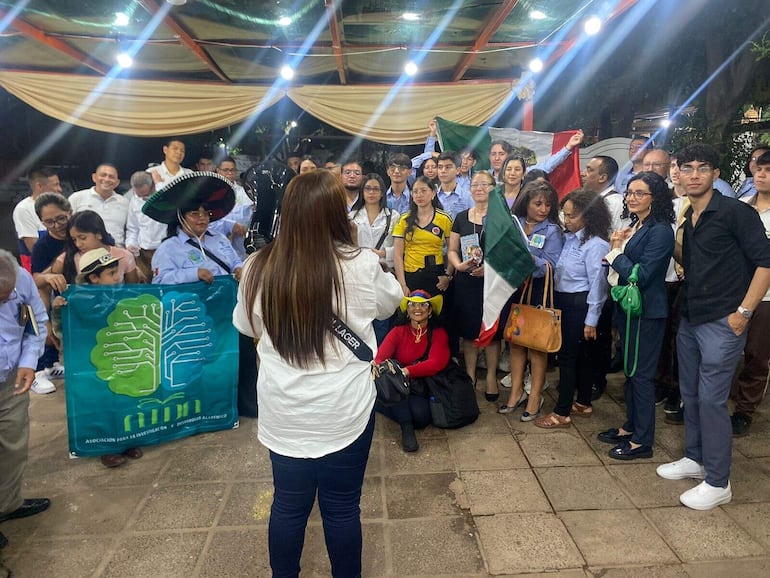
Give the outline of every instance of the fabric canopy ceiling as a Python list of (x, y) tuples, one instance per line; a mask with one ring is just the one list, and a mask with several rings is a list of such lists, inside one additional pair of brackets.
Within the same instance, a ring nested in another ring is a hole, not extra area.
[(0, 86), (42, 112), (61, 121), (96, 130), (134, 136), (156, 137), (193, 134), (239, 123), (273, 105), (286, 95), (307, 112), (340, 130), (386, 144), (417, 144), (423, 141), (429, 119), (438, 115), (465, 124), (482, 125), (511, 97), (513, 87), (510, 82), (483, 82), (456, 85), (448, 89), (445, 85), (406, 85), (397, 89), (387, 86), (310, 86), (278, 90), (267, 87), (202, 83), (117, 79), (101, 79), (90, 76), (71, 75), (63, 76), (43, 73), (0, 71)]
[[(173, 0), (0, 0), (0, 61), (4, 69), (0, 82), (7, 90), (48, 115), (83, 127), (130, 135), (153, 136), (201, 132), (233, 124), (258, 113), (287, 95), (312, 115), (342, 130), (386, 143), (415, 143), (421, 141), (429, 118), (438, 115), (464, 124), (482, 124), (510, 98), (512, 87), (535, 56), (553, 64), (585, 36), (582, 25), (590, 14), (608, 22), (632, 8), (638, 0), (444, 0)], [(293, 81), (282, 80), (279, 71), (288, 64), (294, 71)], [(413, 78), (405, 74), (406, 61), (411, 61), (420, 69)], [(116, 64), (119, 55), (132, 56), (132, 64)]]

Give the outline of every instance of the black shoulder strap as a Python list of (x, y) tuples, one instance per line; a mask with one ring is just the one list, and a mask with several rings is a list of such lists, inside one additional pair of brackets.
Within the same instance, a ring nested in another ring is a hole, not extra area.
[(334, 334), (347, 348), (351, 350), (358, 359), (365, 362), (371, 362), (373, 359), (373, 353), (370, 347), (340, 319), (335, 314), (332, 318), (332, 330)]
[(381, 247), (388, 234), (390, 223), (391, 223), (392, 211), (391, 209), (386, 209), (387, 215), (385, 229), (374, 248), (378, 251)]
[[(232, 272), (230, 267), (222, 260), (214, 254), (206, 250), (205, 255), (221, 267), (229, 274)], [(186, 243), (200, 250), (202, 248), (192, 240), (188, 238)]]

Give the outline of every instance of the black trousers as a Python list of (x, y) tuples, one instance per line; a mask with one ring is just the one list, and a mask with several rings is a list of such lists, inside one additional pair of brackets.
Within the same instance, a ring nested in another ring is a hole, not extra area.
[(237, 396), (238, 416), (254, 418), (258, 417), (257, 391), (256, 387), (257, 377), (257, 362), (256, 349), (254, 343), (253, 338), (239, 333), (239, 372)]
[(562, 310), (562, 346), (559, 352), (559, 369), (560, 373), (559, 390), (559, 397), (554, 412), (565, 417), (569, 417), (576, 390), (578, 403), (591, 406), (592, 386), (594, 371), (594, 359), (596, 355), (596, 341), (588, 341), (583, 338), (586, 315), (588, 311), (587, 297), (589, 292), (569, 293), (555, 292), (555, 299), (557, 307)]

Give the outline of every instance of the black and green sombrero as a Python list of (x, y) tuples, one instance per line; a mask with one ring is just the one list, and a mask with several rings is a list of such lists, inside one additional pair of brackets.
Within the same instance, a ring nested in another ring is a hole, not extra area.
[(212, 222), (222, 218), (232, 211), (235, 204), (235, 193), (230, 182), (216, 173), (199, 171), (185, 174), (175, 178), (159, 191), (152, 195), (145, 203), (142, 208), (142, 212), (158, 222), (169, 224), (177, 221), (177, 212), (195, 210), (202, 206), (212, 214), (210, 218)]

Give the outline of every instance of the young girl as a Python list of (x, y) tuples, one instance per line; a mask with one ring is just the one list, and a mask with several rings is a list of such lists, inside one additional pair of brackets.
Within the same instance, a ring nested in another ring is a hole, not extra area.
[(97, 249), (103, 249), (107, 251), (118, 260), (118, 272), (119, 282), (133, 284), (142, 282), (133, 256), (129, 251), (114, 246), (114, 240), (106, 230), (102, 217), (92, 210), (85, 210), (74, 214), (68, 225), (67, 240), (64, 253), (58, 257), (51, 267), (51, 273), (64, 275), (65, 279), (68, 284), (74, 283), (79, 267), (79, 263), (83, 254), (89, 251)]
[[(105, 285), (116, 285), (121, 284), (120, 277), (120, 258), (115, 256), (106, 248), (102, 248), (86, 251), (79, 259), (80, 269), (74, 281), (78, 284)], [(138, 459), (144, 455), (140, 448), (129, 448), (121, 454), (105, 454), (99, 458), (105, 467), (112, 468), (117, 467), (125, 463), (127, 458)], [(67, 302), (63, 297), (57, 296), (53, 302), (52, 324), (57, 337), (61, 338), (61, 307), (65, 306)]]

